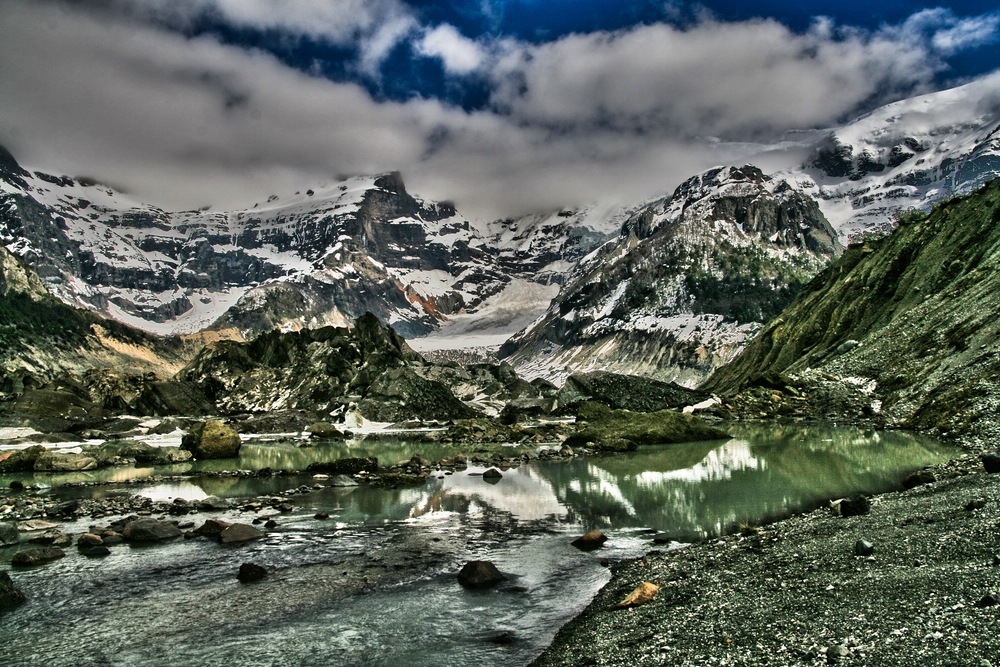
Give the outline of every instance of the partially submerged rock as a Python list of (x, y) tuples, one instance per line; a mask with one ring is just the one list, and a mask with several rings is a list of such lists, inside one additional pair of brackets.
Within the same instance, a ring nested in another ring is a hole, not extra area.
[(583, 551), (591, 551), (602, 547), (608, 538), (599, 530), (591, 530), (571, 542), (571, 545)]
[(264, 579), (268, 576), (267, 570), (262, 566), (252, 563), (242, 563), (237, 574), (237, 578), (240, 582), (245, 584), (260, 581)]
[(80, 453), (64, 453), (48, 450), (39, 455), (34, 464), (34, 470), (41, 472), (73, 472), (90, 470), (98, 468), (98, 461), (93, 457)]
[(190, 431), (183, 436), (181, 448), (192, 452), (196, 459), (209, 459), (232, 458), (238, 457), (241, 446), (241, 441), (239, 435), (233, 428), (218, 420), (210, 420), (197, 423)]
[(238, 544), (260, 539), (267, 534), (248, 524), (236, 523), (224, 529), (218, 536), (220, 543), (225, 544)]
[(27, 599), (25, 595), (14, 583), (6, 571), (0, 571), (0, 611), (14, 608), (24, 603)]
[(589, 402), (583, 404), (578, 411), (579, 430), (566, 440), (565, 444), (570, 447), (589, 446), (601, 451), (628, 451), (636, 449), (638, 445), (674, 443), (723, 439), (730, 438), (728, 434), (693, 415), (670, 410), (666, 410), (650, 413), (640, 413), (621, 410), (613, 410), (600, 403)]
[(65, 557), (65, 552), (60, 548), (49, 546), (33, 547), (19, 551), (12, 556), (11, 565), (18, 567), (33, 567), (45, 564)]
[(465, 564), (458, 575), (458, 581), (464, 588), (473, 589), (485, 589), (494, 587), (506, 579), (491, 561), (470, 561)]
[(162, 542), (182, 537), (183, 533), (176, 525), (150, 518), (141, 518), (127, 524), (124, 528), (122, 535), (126, 542), (140, 544), (150, 544)]

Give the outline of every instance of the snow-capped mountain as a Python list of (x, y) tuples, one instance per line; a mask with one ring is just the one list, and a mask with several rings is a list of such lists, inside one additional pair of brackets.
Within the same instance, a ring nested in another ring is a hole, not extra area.
[(817, 198), (824, 213), (844, 240), (872, 229), (884, 231), (891, 228), (896, 212), (910, 209), (929, 210), (936, 201), (952, 195), (967, 194), (1000, 175), (1000, 77), (1000, 73), (955, 88), (900, 101), (882, 107), (846, 125), (800, 143), (808, 156), (803, 163), (775, 169), (778, 176), (792, 181), (805, 192)]
[[(184, 333), (208, 328), (234, 328), (246, 335), (273, 329), (344, 325), (369, 310), (407, 336), (428, 334), (456, 315), (478, 313), (495, 296), (501, 303), (515, 293), (518, 313), (495, 317), (508, 334), (523, 325), (525, 307), (535, 317), (554, 295), (565, 268), (606, 237), (579, 224), (580, 213), (565, 213), (567, 224), (554, 231), (543, 215), (527, 221), (496, 222), (497, 230), (468, 220), (447, 203), (425, 202), (410, 195), (398, 174), (343, 179), (325, 187), (272, 196), (243, 210), (170, 212), (134, 201), (107, 186), (25, 170), (6, 151), (0, 158), (0, 242), (30, 263), (44, 278), (49, 289), (64, 301), (94, 310), (143, 329), (159, 333)], [(537, 228), (540, 232), (517, 233), (521, 227)]]
[(801, 286), (830, 261), (839, 248), (835, 234), (813, 199), (785, 180), (769, 178), (754, 166), (717, 168), (687, 180), (674, 193), (635, 210), (623, 222), (621, 233), (582, 260), (544, 316), (511, 339), (500, 352), (525, 376), (563, 377), (571, 372), (600, 369), (638, 373), (693, 386), (740, 351), (747, 340), (790, 301)]

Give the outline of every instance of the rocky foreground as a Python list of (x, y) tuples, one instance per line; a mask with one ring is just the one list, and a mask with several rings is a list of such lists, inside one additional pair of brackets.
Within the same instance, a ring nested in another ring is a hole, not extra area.
[[(1000, 507), (1000, 475), (987, 473), (978, 455), (967, 454), (910, 479), (911, 489), (872, 497), (868, 513), (846, 517), (827, 507), (761, 527), (745, 526), (738, 534), (669, 552), (651, 552), (643, 559), (612, 565), (613, 577), (583, 614), (562, 629), (551, 646), (534, 664), (540, 667), (563, 665), (762, 665), (971, 666), (1000, 665), (1000, 535), (997, 518)], [(649, 603), (624, 609), (615, 606), (645, 581), (660, 586)]]

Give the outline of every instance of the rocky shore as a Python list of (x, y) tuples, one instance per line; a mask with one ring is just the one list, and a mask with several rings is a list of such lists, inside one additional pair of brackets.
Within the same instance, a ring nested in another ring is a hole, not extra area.
[[(677, 665), (790, 666), (835, 664), (865, 666), (1000, 666), (1000, 636), (995, 632), (1000, 615), (1000, 545), (997, 518), (1000, 507), (1000, 475), (986, 472), (978, 454), (969, 453), (908, 479), (910, 489), (871, 497), (869, 512), (848, 517), (826, 507), (761, 527), (744, 525), (739, 533), (668, 552), (650, 552), (644, 558), (612, 565), (613, 578), (580, 616), (563, 628), (534, 666), (581, 665)], [(619, 609), (615, 606), (645, 581), (660, 586), (650, 603)]]

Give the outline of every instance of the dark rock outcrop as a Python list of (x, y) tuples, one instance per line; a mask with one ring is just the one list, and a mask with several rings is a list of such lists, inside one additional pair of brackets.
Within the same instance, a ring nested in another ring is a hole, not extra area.
[(6, 571), (0, 571), (0, 611), (11, 609), (25, 603), (27, 599), (25, 595), (14, 583)]
[(486, 589), (494, 587), (506, 579), (506, 578), (496, 567), (491, 561), (470, 561), (464, 565), (458, 575), (458, 581), (464, 588), (471, 589)]

